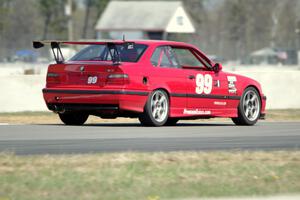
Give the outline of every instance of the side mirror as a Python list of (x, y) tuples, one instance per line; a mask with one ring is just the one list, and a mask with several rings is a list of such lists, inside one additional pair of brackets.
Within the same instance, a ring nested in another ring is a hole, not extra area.
[(213, 67), (213, 71), (216, 72), (218, 72), (222, 70), (222, 65), (220, 63), (216, 63)]

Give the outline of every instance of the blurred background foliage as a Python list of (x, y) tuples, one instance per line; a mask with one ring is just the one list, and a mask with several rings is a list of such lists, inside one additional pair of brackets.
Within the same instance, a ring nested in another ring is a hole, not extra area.
[[(188, 0), (182, 0), (185, 9), (191, 17), (196, 28), (196, 34), (171, 34), (168, 39), (177, 40), (193, 43), (200, 47), (203, 51), (209, 54), (215, 54), (228, 59), (238, 59), (249, 54), (255, 50), (267, 47), (274, 47), (300, 50), (300, 6), (300, 0)], [(65, 10), (66, 0), (0, 0), (0, 60), (12, 54), (18, 50), (31, 48), (31, 41), (42, 39), (58, 39), (63, 40), (68, 38), (67, 23), (69, 17), (73, 19), (73, 36), (74, 40), (85, 39), (92, 39), (96, 37), (95, 24), (110, 0), (73, 0), (72, 11), (72, 16), (66, 16)]]

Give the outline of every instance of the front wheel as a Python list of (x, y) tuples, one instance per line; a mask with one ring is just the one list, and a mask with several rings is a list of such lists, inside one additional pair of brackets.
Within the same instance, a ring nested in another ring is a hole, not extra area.
[(149, 126), (162, 126), (167, 122), (169, 114), (169, 100), (168, 96), (166, 92), (162, 90), (156, 90), (151, 93), (151, 94), (148, 99), (144, 109), (144, 112), (140, 115), (139, 119), (142, 125)]
[(232, 118), (232, 121), (237, 125), (254, 125), (257, 121), (259, 118), (261, 111), (261, 103), (260, 96), (255, 88), (251, 87), (248, 87), (244, 92), (241, 98), (238, 108), (238, 117), (236, 118)]
[(87, 120), (89, 115), (84, 113), (77, 113), (69, 112), (67, 113), (60, 113), (59, 116), (62, 122), (66, 125), (83, 125), (86, 121)]

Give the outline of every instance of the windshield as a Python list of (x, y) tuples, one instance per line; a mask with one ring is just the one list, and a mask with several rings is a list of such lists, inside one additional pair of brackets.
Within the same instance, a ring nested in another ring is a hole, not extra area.
[(83, 49), (70, 59), (72, 61), (103, 61), (124, 62), (137, 62), (144, 52), (147, 47), (147, 46), (143, 44), (126, 43), (124, 44), (117, 44), (95, 45), (91, 45)]

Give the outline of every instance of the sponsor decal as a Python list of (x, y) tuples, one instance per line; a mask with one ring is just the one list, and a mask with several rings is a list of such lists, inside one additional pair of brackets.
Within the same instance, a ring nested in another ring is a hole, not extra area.
[(228, 89), (229, 93), (234, 93), (235, 95), (237, 91), (236, 84), (236, 80), (237, 82), (236, 76), (227, 76), (228, 84)]
[(184, 109), (183, 114), (196, 115), (210, 115), (211, 113), (211, 111), (209, 110), (192, 109)]
[(223, 106), (227, 105), (227, 102), (215, 101), (214, 100), (214, 105), (218, 105)]
[(127, 49), (134, 49), (134, 45), (132, 44), (128, 44)]
[(214, 86), (216, 87), (220, 87), (220, 81), (218, 80), (214, 80)]

